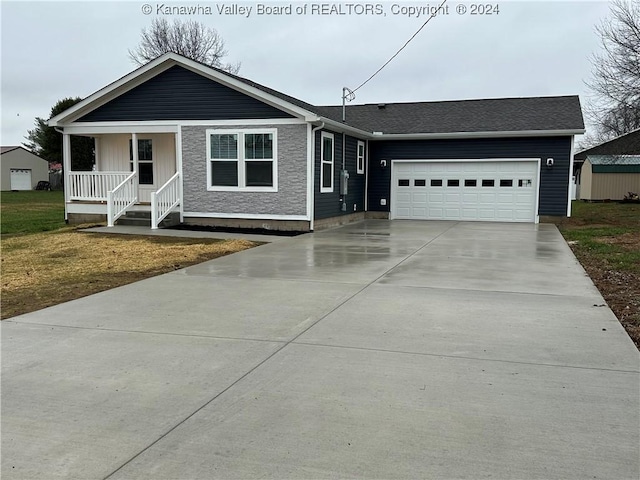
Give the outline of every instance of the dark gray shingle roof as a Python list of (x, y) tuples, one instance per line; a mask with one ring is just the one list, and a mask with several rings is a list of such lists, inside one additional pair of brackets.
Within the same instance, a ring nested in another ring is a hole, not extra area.
[[(379, 108), (379, 104), (347, 105), (346, 125), (371, 133), (380, 132), (387, 134), (435, 134), (489, 132), (569, 131), (584, 130), (584, 124), (578, 96), (553, 96), (545, 97), (504, 98), (472, 100), (404, 103), (386, 103), (384, 108)], [(196, 62), (207, 68), (211, 69), (326, 119), (342, 123), (342, 106), (316, 106), (250, 80), (215, 67)]]
[[(550, 96), (548, 97), (532, 97), (426, 102), (346, 105), (346, 124), (368, 132), (382, 132), (386, 134), (447, 133), (468, 132), (508, 132), (546, 130), (584, 130), (584, 122), (578, 96)], [(342, 122), (342, 106), (315, 106), (243, 77), (215, 68), (213, 69), (287, 102), (334, 121)]]
[(590, 155), (586, 157), (592, 165), (640, 165), (640, 155)]
[(640, 129), (628, 133), (575, 154), (574, 159), (577, 160), (585, 160), (587, 156), (596, 155), (625, 155), (640, 154)]
[[(386, 134), (437, 133), (472, 132), (502, 132), (548, 130), (582, 130), (584, 125), (578, 96), (559, 96), (557, 97), (533, 97), (431, 102), (382, 104), (383, 108), (376, 104), (347, 106), (347, 123), (368, 131), (380, 131)], [(341, 114), (341, 107), (321, 107), (320, 111), (329, 115)]]

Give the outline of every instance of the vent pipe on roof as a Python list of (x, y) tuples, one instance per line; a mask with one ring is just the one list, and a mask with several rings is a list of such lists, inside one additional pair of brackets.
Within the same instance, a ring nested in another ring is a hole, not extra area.
[(381, 103), (377, 105), (378, 109), (384, 109), (386, 108), (386, 104), (385, 103)]

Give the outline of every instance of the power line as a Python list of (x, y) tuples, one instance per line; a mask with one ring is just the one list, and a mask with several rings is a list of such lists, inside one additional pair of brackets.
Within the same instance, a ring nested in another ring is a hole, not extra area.
[(374, 73), (366, 80), (356, 88), (351, 91), (353, 94), (357, 91), (371, 80), (381, 71), (396, 57), (405, 49), (408, 45), (423, 29), (437, 14), (444, 5), (447, 0), (443, 0), (439, 6), (414, 34), (410, 37), (400, 49), (385, 63)]

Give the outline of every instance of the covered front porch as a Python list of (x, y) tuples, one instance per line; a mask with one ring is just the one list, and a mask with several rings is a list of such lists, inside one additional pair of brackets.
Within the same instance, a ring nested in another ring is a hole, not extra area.
[[(109, 227), (129, 211), (150, 212), (152, 229), (156, 229), (167, 215), (173, 212), (179, 212), (182, 198), (180, 135), (176, 127), (166, 127), (161, 131), (102, 131), (94, 126), (90, 131), (79, 131), (63, 134), (63, 141), (65, 204), (65, 214), (68, 222), (98, 216), (105, 218)], [(71, 135), (92, 136), (94, 140), (95, 162), (93, 171), (75, 171), (71, 169)]]

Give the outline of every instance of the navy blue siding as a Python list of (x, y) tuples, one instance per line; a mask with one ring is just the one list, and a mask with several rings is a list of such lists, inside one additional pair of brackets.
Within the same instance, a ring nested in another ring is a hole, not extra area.
[[(346, 168), (350, 175), (348, 186), (347, 205), (347, 213), (361, 212), (364, 211), (365, 197), (365, 174), (357, 174), (357, 145), (358, 139), (350, 136), (346, 136)], [(354, 204), (357, 206), (354, 211)]]
[[(455, 159), (508, 158), (541, 158), (539, 215), (566, 215), (569, 176), (571, 137), (534, 137), (530, 138), (511, 138), (448, 140), (377, 141), (370, 142), (369, 169), (369, 201), (368, 210), (390, 212), (391, 178), (391, 160), (408, 159)], [(545, 164), (547, 158), (554, 158), (554, 166), (549, 170)], [(387, 160), (387, 166), (383, 168), (380, 164), (382, 159)], [(387, 200), (387, 206), (379, 205), (382, 198)]]
[[(339, 193), (340, 179), (340, 172), (342, 168), (343, 148), (342, 150), (343, 137), (341, 133), (323, 130), (334, 134), (334, 191), (330, 193), (320, 193), (321, 143), (321, 131), (315, 132), (314, 187), (314, 219), (320, 219), (329, 218), (364, 211), (365, 187), (365, 175), (356, 174), (357, 166), (357, 139), (345, 134), (345, 167), (350, 175), (348, 187), (348, 194), (346, 199), (347, 207), (346, 211), (342, 211), (342, 197)], [(356, 204), (356, 210), (353, 209)]]
[(179, 66), (174, 66), (80, 118), (81, 122), (116, 121), (183, 120), (218, 120), (292, 118), (291, 115), (246, 95)]

